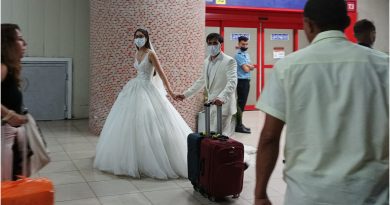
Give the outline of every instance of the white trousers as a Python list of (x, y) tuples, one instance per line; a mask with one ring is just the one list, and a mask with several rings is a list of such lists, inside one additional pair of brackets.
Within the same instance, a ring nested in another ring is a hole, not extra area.
[[(231, 116), (233, 115), (222, 115), (222, 134), (230, 137), (234, 133), (235, 123), (235, 119)], [(217, 131), (217, 112), (212, 109), (211, 112), (210, 127), (211, 131)]]

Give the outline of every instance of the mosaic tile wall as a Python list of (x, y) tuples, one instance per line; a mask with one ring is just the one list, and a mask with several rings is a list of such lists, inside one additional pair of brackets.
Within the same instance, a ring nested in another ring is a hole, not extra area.
[[(107, 116), (118, 94), (124, 85), (137, 74), (133, 66), (136, 49), (133, 43), (133, 33), (138, 28), (146, 28), (149, 32), (150, 38), (173, 90), (177, 93), (183, 93), (200, 75), (203, 67), (204, 53), (205, 4), (203, 0), (184, 1), (180, 0), (162, 0), (158, 1), (148, 0), (90, 0), (90, 58), (91, 62), (90, 95), (90, 129), (94, 134), (99, 134)], [(193, 130), (196, 126), (196, 114), (202, 109), (202, 92), (195, 96), (182, 102), (175, 102), (172, 98), (170, 100)]]

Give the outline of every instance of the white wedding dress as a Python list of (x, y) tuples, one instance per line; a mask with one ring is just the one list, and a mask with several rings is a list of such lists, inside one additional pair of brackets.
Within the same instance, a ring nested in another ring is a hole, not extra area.
[(159, 91), (152, 83), (154, 68), (148, 58), (148, 53), (141, 62), (135, 62), (134, 65), (138, 72), (137, 77), (127, 83), (119, 94), (107, 118), (99, 139), (96, 150), (96, 155), (94, 163), (94, 167), (100, 170), (110, 172), (117, 175), (128, 175), (134, 177), (148, 176), (154, 178), (163, 179), (183, 177), (187, 178), (187, 137), (192, 131), (178, 112), (169, 101), (166, 96)]

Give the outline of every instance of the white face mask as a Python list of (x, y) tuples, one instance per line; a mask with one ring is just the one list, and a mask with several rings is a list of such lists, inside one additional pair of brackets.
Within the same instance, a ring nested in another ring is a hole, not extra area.
[(139, 48), (143, 47), (145, 45), (146, 41), (145, 37), (143, 38), (138, 38), (134, 39), (134, 41), (135, 45)]
[(221, 50), (220, 51), (221, 47), (221, 45), (219, 42), (218, 45), (211, 45), (207, 47), (207, 51), (209, 55), (214, 56), (218, 55), (219, 54)]

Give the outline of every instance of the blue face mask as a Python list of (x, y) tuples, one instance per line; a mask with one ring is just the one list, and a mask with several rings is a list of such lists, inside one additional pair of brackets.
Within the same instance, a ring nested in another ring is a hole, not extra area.
[(145, 45), (146, 41), (146, 39), (144, 38), (136, 38), (134, 41), (135, 45), (139, 48), (143, 47)]
[(207, 51), (209, 55), (214, 56), (218, 55), (220, 53), (221, 49), (221, 45), (219, 42), (218, 45), (210, 45), (207, 47)]

